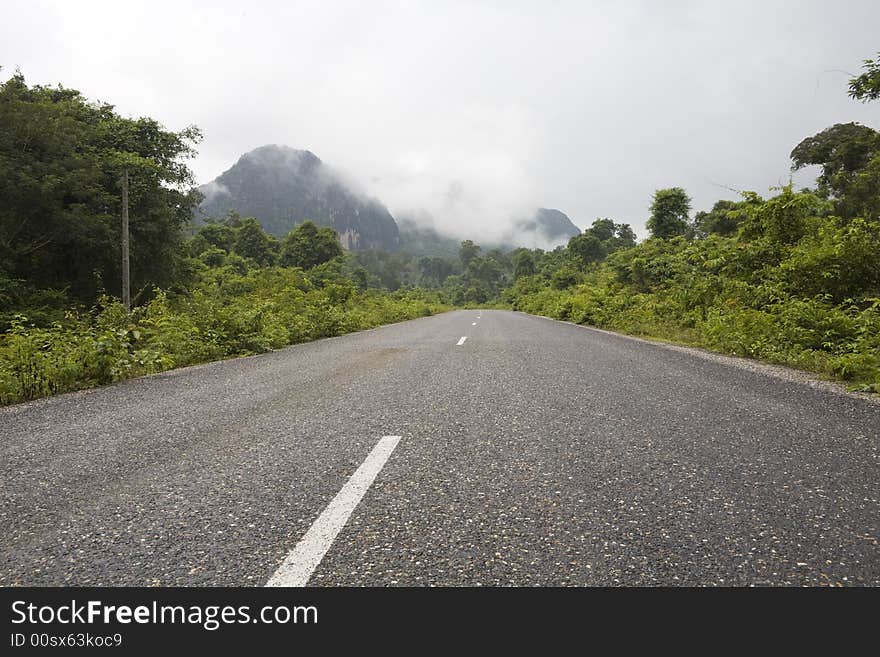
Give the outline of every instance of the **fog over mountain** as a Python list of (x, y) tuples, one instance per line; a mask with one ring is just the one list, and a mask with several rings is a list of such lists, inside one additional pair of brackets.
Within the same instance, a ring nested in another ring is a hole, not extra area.
[(396, 250), (399, 245), (398, 227), (388, 210), (377, 200), (358, 192), (339, 174), (328, 167), (312, 152), (278, 145), (266, 145), (243, 154), (233, 166), (214, 180), (199, 188), (205, 197), (197, 212), (197, 217), (223, 218), (231, 211), (257, 218), (266, 231), (282, 237), (296, 225), (308, 220), (334, 228), (339, 235), (342, 246), (347, 249), (365, 249)]
[[(653, 190), (680, 185), (693, 197), (694, 210), (707, 209), (719, 198), (737, 199), (736, 188), (762, 192), (789, 179), (791, 149), (804, 138), (840, 121), (880, 124), (877, 107), (850, 102), (845, 93), (847, 79), (876, 49), (880, 7), (875, 0), (740, 2), (675, 1), (445, 2), (394, 1), (321, 3), (219, 2), (210, 5), (153, 0), (101, 5), (40, 0), (9, 5), (0, 24), (0, 63), (5, 77), (19, 67), (31, 83), (64, 83), (91, 98), (111, 98), (121, 113), (156, 117), (172, 130), (196, 123), (206, 136), (192, 165), (201, 184), (209, 183), (255, 146), (276, 143), (312, 151), (385, 205), (394, 217), (426, 211), (450, 232), (484, 241), (502, 239), (511, 217), (527, 217), (538, 207), (560, 208), (582, 229), (601, 216), (632, 224), (642, 237)], [(814, 171), (806, 170), (795, 179), (810, 184)]]
[[(373, 249), (395, 251), (402, 245), (398, 224), (380, 200), (367, 196), (351, 180), (328, 166), (314, 153), (281, 145), (264, 145), (243, 154), (234, 165), (212, 181), (198, 188), (204, 198), (196, 212), (196, 220), (223, 219), (231, 212), (256, 217), (266, 231), (282, 237), (295, 226), (307, 220), (336, 229), (344, 248), (351, 250)], [(509, 216), (506, 222), (497, 224), (500, 231), (488, 239), (488, 244), (509, 248), (520, 246), (550, 248), (564, 243), (580, 231), (562, 211), (539, 208), (526, 215)], [(484, 232), (446, 223), (445, 217), (435, 218), (423, 209), (416, 213), (400, 216), (404, 245), (414, 253), (455, 253), (459, 239), (476, 237)]]

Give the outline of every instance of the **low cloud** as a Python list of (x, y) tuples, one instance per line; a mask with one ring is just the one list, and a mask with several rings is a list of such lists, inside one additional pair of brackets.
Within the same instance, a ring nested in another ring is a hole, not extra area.
[(225, 185), (216, 181), (212, 181), (200, 187), (200, 190), (204, 197), (204, 202), (210, 202), (219, 196), (227, 196), (230, 194)]

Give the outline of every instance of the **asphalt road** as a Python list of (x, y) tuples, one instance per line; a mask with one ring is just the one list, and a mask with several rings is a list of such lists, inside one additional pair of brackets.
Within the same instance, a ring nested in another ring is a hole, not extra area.
[(251, 357), (190, 368), (0, 410), (0, 585), (265, 585), (343, 488), (384, 436), (401, 436), (382, 448), (390, 451), (308, 578), (309, 585), (686, 585), (880, 584), (880, 403), (680, 350), (509, 311), (459, 311)]

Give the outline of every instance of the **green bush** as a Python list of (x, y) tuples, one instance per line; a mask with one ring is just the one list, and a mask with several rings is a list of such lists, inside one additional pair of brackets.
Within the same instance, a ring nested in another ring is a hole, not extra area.
[(738, 233), (731, 236), (709, 235), (703, 239), (652, 239), (614, 253), (580, 277), (571, 276), (564, 256), (557, 259), (560, 275), (523, 276), (504, 292), (503, 300), (515, 309), (627, 333), (677, 341), (722, 352), (790, 365), (854, 383), (866, 390), (880, 389), (880, 243), (880, 221), (857, 218), (845, 220), (827, 214), (828, 204), (811, 194), (784, 188), (780, 195), (765, 202), (754, 196), (748, 203), (747, 217)]
[(429, 315), (447, 309), (436, 297), (422, 291), (392, 293), (374, 290), (359, 293), (353, 283), (339, 274), (321, 272), (317, 282), (300, 269), (264, 268), (243, 272), (227, 265), (202, 269), (198, 286), (191, 293), (177, 296), (155, 289), (149, 302), (128, 313), (114, 300), (103, 296), (91, 314), (68, 314), (64, 321), (45, 327), (37, 326), (21, 313), (10, 318), (10, 329), (0, 336), (0, 405), (103, 384), (219, 358), (261, 353), (287, 345)]

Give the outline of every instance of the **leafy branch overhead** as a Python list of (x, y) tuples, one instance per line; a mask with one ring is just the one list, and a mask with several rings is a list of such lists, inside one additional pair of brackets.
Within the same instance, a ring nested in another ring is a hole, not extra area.
[(864, 73), (850, 80), (849, 85), (849, 94), (852, 98), (866, 102), (880, 98), (880, 53), (879, 51), (877, 60), (868, 59), (863, 62), (865, 70)]

